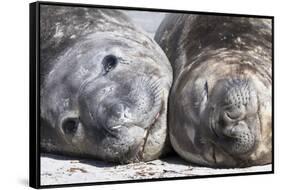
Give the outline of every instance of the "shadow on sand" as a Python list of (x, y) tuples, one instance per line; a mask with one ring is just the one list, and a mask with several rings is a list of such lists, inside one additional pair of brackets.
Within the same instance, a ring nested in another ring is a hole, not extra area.
[[(70, 156), (55, 155), (55, 154), (42, 153), (41, 155), (41, 159), (43, 157), (53, 158), (51, 159), (66, 161), (77, 161), (80, 163), (91, 165), (93, 166), (102, 168), (107, 167), (111, 167), (123, 165), (127, 165), (125, 164), (121, 164), (109, 162), (98, 160), (87, 158), (76, 157)], [(185, 161), (177, 155), (172, 154), (166, 157), (158, 159), (163, 163), (179, 165), (196, 166), (196, 165), (189, 163)], [(154, 160), (145, 162), (147, 164), (154, 164), (153, 162)]]

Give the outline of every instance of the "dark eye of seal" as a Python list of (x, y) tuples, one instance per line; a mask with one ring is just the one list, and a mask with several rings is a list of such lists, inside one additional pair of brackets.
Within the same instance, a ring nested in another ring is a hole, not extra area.
[(118, 62), (116, 57), (113, 55), (108, 55), (103, 59), (102, 63), (104, 67), (105, 74), (112, 70), (116, 67)]
[(76, 133), (78, 126), (79, 122), (77, 118), (68, 118), (64, 120), (62, 124), (62, 128), (65, 134), (70, 135), (74, 135)]

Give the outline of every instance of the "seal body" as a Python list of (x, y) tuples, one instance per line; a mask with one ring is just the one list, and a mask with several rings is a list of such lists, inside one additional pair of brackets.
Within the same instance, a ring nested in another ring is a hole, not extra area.
[(146, 34), (131, 23), (130, 19), (117, 10), (40, 5), (40, 28), (40, 71), (41, 87), (40, 91), (41, 113), (41, 151), (76, 156), (84, 156), (114, 162), (125, 163), (138, 161), (151, 160), (157, 158), (164, 152), (167, 141), (167, 126), (166, 121), (168, 93), (172, 82), (172, 70), (167, 58), (155, 41), (149, 38)]
[(183, 14), (171, 14), (164, 19), (157, 31), (155, 39), (166, 53), (173, 67), (174, 80), (169, 99), (169, 121), (171, 142), (177, 153), (190, 162), (211, 167), (244, 167), (271, 163), (272, 157), (272, 109), (271, 105), (272, 99), (272, 46), (271, 19), (203, 15)]

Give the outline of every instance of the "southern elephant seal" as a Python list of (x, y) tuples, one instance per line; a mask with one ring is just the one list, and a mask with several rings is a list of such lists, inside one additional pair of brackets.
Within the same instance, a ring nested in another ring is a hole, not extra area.
[(256, 18), (184, 14), (171, 14), (164, 19), (157, 31), (155, 39), (166, 53), (172, 65), (174, 78), (169, 100), (169, 132), (172, 145), (176, 152), (188, 161), (201, 165), (215, 167), (244, 167), (271, 163), (272, 159), (272, 32), (271, 19)]
[(166, 56), (156, 42), (148, 37), (143, 31), (132, 24), (129, 18), (117, 10), (107, 9), (85, 8), (41, 5), (40, 10), (40, 59), (41, 85), (40, 89), (41, 115), (41, 150), (47, 152), (78, 156), (83, 156), (100, 159), (107, 161), (122, 163), (151, 160), (157, 158), (164, 152), (167, 141), (167, 100), (172, 81), (172, 69)]

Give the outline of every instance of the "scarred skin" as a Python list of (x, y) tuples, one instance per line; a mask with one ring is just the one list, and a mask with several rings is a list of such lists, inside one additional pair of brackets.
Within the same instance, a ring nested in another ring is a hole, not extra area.
[(201, 165), (215, 167), (242, 167), (267, 164), (272, 162), (272, 110), (271, 105), (272, 93), (272, 64), (271, 19), (235, 17), (179, 14), (171, 14), (164, 19), (157, 31), (155, 39), (166, 53), (173, 67), (174, 80), (169, 99), (169, 122), (171, 143), (176, 152), (188, 161)]
[(119, 11), (107, 9), (80, 8), (57, 6), (48, 6), (42, 5), (40, 19), (40, 71), (41, 87), (40, 91), (41, 111), (41, 148), (43, 152), (57, 153), (67, 155), (88, 157), (112, 162), (125, 163), (156, 159), (165, 152), (167, 144), (167, 100), (172, 81), (172, 71), (167, 58), (159, 46), (142, 31), (133, 25), (129, 19)]

